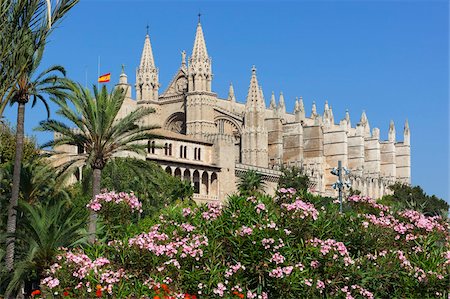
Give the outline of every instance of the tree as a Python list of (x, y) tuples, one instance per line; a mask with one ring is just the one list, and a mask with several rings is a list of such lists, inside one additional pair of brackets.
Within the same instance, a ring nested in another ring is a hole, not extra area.
[(427, 215), (440, 215), (446, 218), (450, 207), (448, 203), (442, 199), (439, 198), (434, 195), (430, 196), (425, 193), (423, 189), (419, 186), (409, 186), (409, 185), (397, 182), (393, 185), (389, 186), (388, 188), (393, 191), (393, 194), (384, 196), (382, 200), (396, 206), (401, 209), (412, 209), (417, 210)]
[(48, 37), (55, 28), (55, 26), (62, 18), (79, 0), (58, 0), (53, 6), (50, 0), (13, 0), (9, 1), (1, 1), (0, 6), (0, 115), (1, 119), (5, 108), (12, 98), (12, 94), (13, 86), (17, 84), (18, 80), (23, 74), (28, 72), (28, 66), (33, 63), (34, 57), (40, 48), (44, 47)]
[(68, 248), (84, 242), (83, 227), (85, 227), (85, 218), (80, 217), (83, 211), (72, 208), (68, 201), (62, 200), (57, 202), (45, 203), (39, 203), (32, 205), (21, 201), (19, 209), (24, 215), (18, 231), (18, 237), (21, 241), (25, 250), (20, 261), (16, 265), (14, 273), (9, 283), (6, 291), (6, 295), (10, 295), (18, 290), (24, 281), (29, 283), (34, 281), (37, 287), (44, 271), (50, 267), (54, 259), (59, 248), (63, 247)]
[(243, 195), (256, 195), (256, 194), (261, 192), (265, 185), (262, 179), (262, 175), (257, 172), (253, 170), (248, 170), (250, 171), (245, 172), (242, 177), (239, 178), (238, 188), (239, 192)]
[(1, 57), (0, 88), (0, 117), (7, 103), (18, 103), (16, 138), (16, 146), (11, 197), (8, 213), (7, 231), (9, 235), (6, 246), (6, 268), (12, 271), (14, 263), (14, 235), (16, 228), (16, 209), (18, 202), (21, 164), (23, 151), (25, 104), (32, 98), (34, 106), (38, 100), (42, 101), (48, 111), (48, 106), (43, 95), (48, 94), (60, 98), (62, 86), (57, 84), (59, 79), (55, 72), (65, 73), (64, 68), (57, 66), (51, 67), (37, 75), (37, 70), (40, 65), (47, 38), (52, 30), (52, 24), (60, 20), (79, 0), (63, 0), (58, 2), (53, 9), (53, 14), (48, 13), (51, 3), (47, 0), (18, 0), (14, 1), (2, 1), (0, 8), (2, 16), (2, 24), (0, 33), (1, 45), (0, 53)]
[(303, 169), (295, 166), (293, 167), (285, 167), (281, 168), (282, 174), (279, 179), (278, 184), (278, 189), (283, 188), (293, 188), (300, 192), (306, 192), (308, 188), (309, 179), (304, 173)]
[[(17, 84), (12, 87), (12, 103), (17, 103), (18, 107), (17, 114), (16, 143), (14, 165), (11, 199), (8, 209), (8, 216), (7, 233), (14, 234), (16, 227), (16, 213), (15, 208), (18, 202), (20, 181), (20, 174), (24, 142), (24, 126), (25, 106), (32, 97), (33, 101), (32, 106), (39, 100), (44, 103), (49, 114), (48, 104), (42, 95), (47, 94), (59, 98), (63, 97), (65, 88), (60, 79), (55, 73), (60, 73), (65, 75), (65, 70), (59, 66), (54, 66), (49, 68), (36, 76), (36, 72), (41, 60), (44, 48), (41, 47), (31, 65), (29, 65), (28, 72), (21, 75)], [(13, 269), (14, 249), (14, 238), (10, 237), (7, 243), (6, 265), (8, 269)]]
[[(82, 166), (87, 165), (92, 169), (92, 197), (100, 193), (101, 179), (101, 174), (108, 161), (115, 158), (118, 154), (130, 153), (145, 154), (146, 143), (142, 142), (156, 137), (150, 131), (157, 127), (149, 126), (138, 126), (139, 122), (145, 117), (149, 116), (154, 110), (150, 108), (140, 107), (121, 119), (116, 119), (125, 97), (125, 92), (122, 88), (118, 88), (109, 93), (104, 85), (100, 91), (94, 85), (94, 95), (87, 89), (83, 88), (80, 84), (68, 83), (71, 90), (67, 100), (58, 102), (59, 108), (57, 113), (74, 126), (74, 129), (62, 122), (50, 119), (41, 122), (37, 130), (59, 133), (59, 137), (43, 145), (43, 147), (53, 147), (55, 151), (52, 155), (55, 161), (66, 161), (59, 165), (60, 172), (72, 172)], [(89, 222), (89, 242), (95, 242), (96, 220), (97, 216), (94, 211), (90, 211)], [(69, 145), (83, 149), (83, 153), (75, 154), (64, 152), (58, 152), (58, 146)], [(72, 109), (69, 103), (76, 108)]]

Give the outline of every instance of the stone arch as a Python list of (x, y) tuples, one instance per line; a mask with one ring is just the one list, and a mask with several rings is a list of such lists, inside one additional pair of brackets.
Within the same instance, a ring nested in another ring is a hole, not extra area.
[(170, 166), (168, 166), (165, 168), (165, 172), (171, 175), (172, 175), (172, 171)]
[(195, 170), (193, 173), (193, 179), (194, 193), (200, 194), (200, 175), (198, 170)]
[(189, 169), (185, 169), (185, 170), (183, 174), (183, 178), (185, 181), (189, 181), (190, 183), (191, 179), (190, 169), (189, 171)]
[(208, 195), (209, 193), (209, 186), (208, 173), (205, 171), (204, 171), (201, 178), (201, 190), (204, 192), (201, 192), (205, 195)]
[(217, 196), (218, 196), (218, 182), (217, 173), (213, 172), (211, 175), (211, 180), (210, 178), (211, 184), (211, 194)]
[(240, 123), (233, 118), (228, 116), (222, 115), (215, 118), (214, 120), (220, 134), (231, 136), (234, 138), (234, 144), (235, 162), (242, 163), (242, 143), (241, 139), (242, 133), (242, 127)]
[(169, 116), (164, 125), (164, 129), (177, 133), (182, 134), (186, 134), (186, 118), (185, 113), (181, 112), (176, 112)]
[(174, 176), (181, 179), (181, 174), (182, 176), (181, 169), (177, 167), (174, 172)]

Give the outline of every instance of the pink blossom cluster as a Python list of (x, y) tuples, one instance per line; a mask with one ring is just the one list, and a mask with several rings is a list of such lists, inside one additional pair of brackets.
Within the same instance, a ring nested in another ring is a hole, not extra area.
[(206, 220), (214, 220), (218, 218), (221, 215), (222, 211), (222, 207), (221, 203), (216, 203), (212, 202), (207, 204), (207, 208), (208, 210), (202, 213), (202, 217)]
[(355, 284), (350, 287), (346, 286), (342, 287), (340, 290), (346, 295), (346, 299), (353, 299), (352, 293), (351, 291), (353, 290), (358, 291), (360, 295), (361, 295), (365, 298), (372, 299), (374, 298), (374, 296), (371, 292), (360, 286)]
[(273, 238), (263, 238), (261, 242), (264, 248), (265, 249), (269, 249), (272, 243), (273, 245), (275, 241)]
[(52, 289), (58, 286), (60, 283), (58, 279), (51, 276), (49, 276), (41, 280), (41, 285), (47, 286), (48, 288)]
[(270, 259), (270, 262), (273, 262), (277, 264), (281, 264), (285, 261), (285, 257), (281, 254), (279, 252), (275, 252), (277, 253), (274, 253)]
[(293, 266), (289, 266), (283, 267), (278, 266), (277, 268), (273, 269), (269, 272), (269, 276), (271, 277), (278, 278), (282, 278), (291, 274), (294, 268)]
[(215, 288), (213, 289), (213, 293), (219, 296), (219, 297), (223, 297), (224, 293), (225, 290), (226, 292), (226, 286), (222, 283), (218, 283), (217, 288)]
[(263, 211), (266, 211), (266, 208), (265, 204), (261, 203), (258, 203), (255, 207), (257, 214), (259, 214)]
[[(125, 275), (125, 272), (122, 268), (115, 271), (104, 267), (111, 263), (107, 258), (102, 257), (92, 260), (86, 255), (82, 253), (75, 253), (69, 250), (60, 255), (56, 256), (59, 263), (55, 264), (50, 267), (50, 273), (55, 274), (60, 269), (64, 267), (70, 267), (72, 272), (72, 276), (80, 281), (76, 287), (78, 289), (85, 285), (88, 290), (91, 289), (89, 280), (83, 284), (83, 280), (88, 279), (91, 275), (95, 275), (98, 283), (107, 285), (102, 289), (112, 294), (113, 285), (118, 283)], [(53, 278), (50, 276), (42, 280), (40, 284), (48, 286), (51, 289), (60, 284), (57, 278)]]
[(308, 203), (298, 199), (294, 203), (288, 204), (282, 204), (282, 208), (286, 209), (288, 212), (292, 212), (291, 218), (294, 219), (298, 217), (303, 220), (305, 217), (311, 216), (313, 220), (317, 220), (319, 214), (317, 210), (312, 203)]
[(428, 232), (430, 232), (434, 230), (445, 232), (448, 228), (438, 222), (442, 218), (439, 216), (428, 217), (419, 212), (412, 210), (407, 210), (405, 211), (399, 212), (399, 215), (406, 218), (413, 224), (418, 228), (423, 229), (424, 229)]
[(352, 195), (354, 196), (350, 196), (348, 199), (349, 202), (362, 203), (366, 203), (376, 209), (378, 209), (386, 212), (390, 210), (388, 206), (380, 204), (377, 203), (376, 200), (366, 196)]
[(191, 232), (195, 230), (196, 228), (196, 227), (188, 223), (182, 223), (180, 226), (183, 230), (187, 232)]
[(242, 236), (251, 235), (253, 233), (253, 229), (249, 227), (245, 226), (242, 226), (240, 230), (237, 231), (238, 235)]
[(164, 255), (170, 258), (172, 258), (179, 254), (182, 259), (189, 256), (199, 260), (199, 258), (203, 256), (203, 251), (202, 247), (208, 245), (208, 238), (204, 235), (196, 234), (190, 235), (189, 233), (186, 237), (178, 236), (169, 241), (169, 238), (167, 234), (159, 232), (159, 225), (154, 225), (148, 233), (144, 233), (129, 239), (128, 244), (130, 247), (135, 246), (140, 249), (144, 249), (158, 256)]
[(240, 262), (236, 263), (238, 264), (232, 265), (226, 270), (224, 277), (225, 275), (225, 278), (229, 278), (230, 277), (234, 274), (240, 269), (245, 270), (245, 266), (243, 266)]
[(132, 191), (130, 194), (124, 192), (116, 193), (113, 191), (109, 192), (103, 193), (97, 195), (91, 202), (87, 204), (87, 208), (89, 208), (94, 211), (98, 212), (102, 207), (102, 203), (106, 203), (111, 202), (117, 204), (124, 203), (130, 207), (131, 211), (136, 211), (140, 213), (142, 212), (142, 204), (134, 194)]
[(278, 193), (290, 195), (294, 195), (296, 193), (296, 189), (292, 188), (280, 188), (279, 190), (278, 188)]
[[(314, 247), (317, 247), (324, 256), (330, 253), (333, 253), (332, 257), (334, 260), (338, 259), (339, 255), (343, 257), (344, 263), (347, 266), (354, 263), (349, 254), (345, 245), (341, 242), (332, 239), (328, 239), (324, 241), (317, 238), (315, 238), (307, 241)], [(338, 254), (335, 253), (337, 252)]]

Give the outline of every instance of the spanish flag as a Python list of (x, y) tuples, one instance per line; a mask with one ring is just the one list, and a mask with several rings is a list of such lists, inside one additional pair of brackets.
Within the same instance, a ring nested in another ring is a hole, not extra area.
[(110, 78), (111, 74), (109, 73), (102, 75), (98, 78), (98, 82), (101, 83), (105, 83), (110, 81)]

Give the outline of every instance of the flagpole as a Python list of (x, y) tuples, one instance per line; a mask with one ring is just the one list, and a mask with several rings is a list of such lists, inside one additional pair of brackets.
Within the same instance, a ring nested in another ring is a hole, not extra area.
[(99, 84), (100, 72), (100, 54), (98, 57), (98, 69), (97, 88), (99, 88)]

